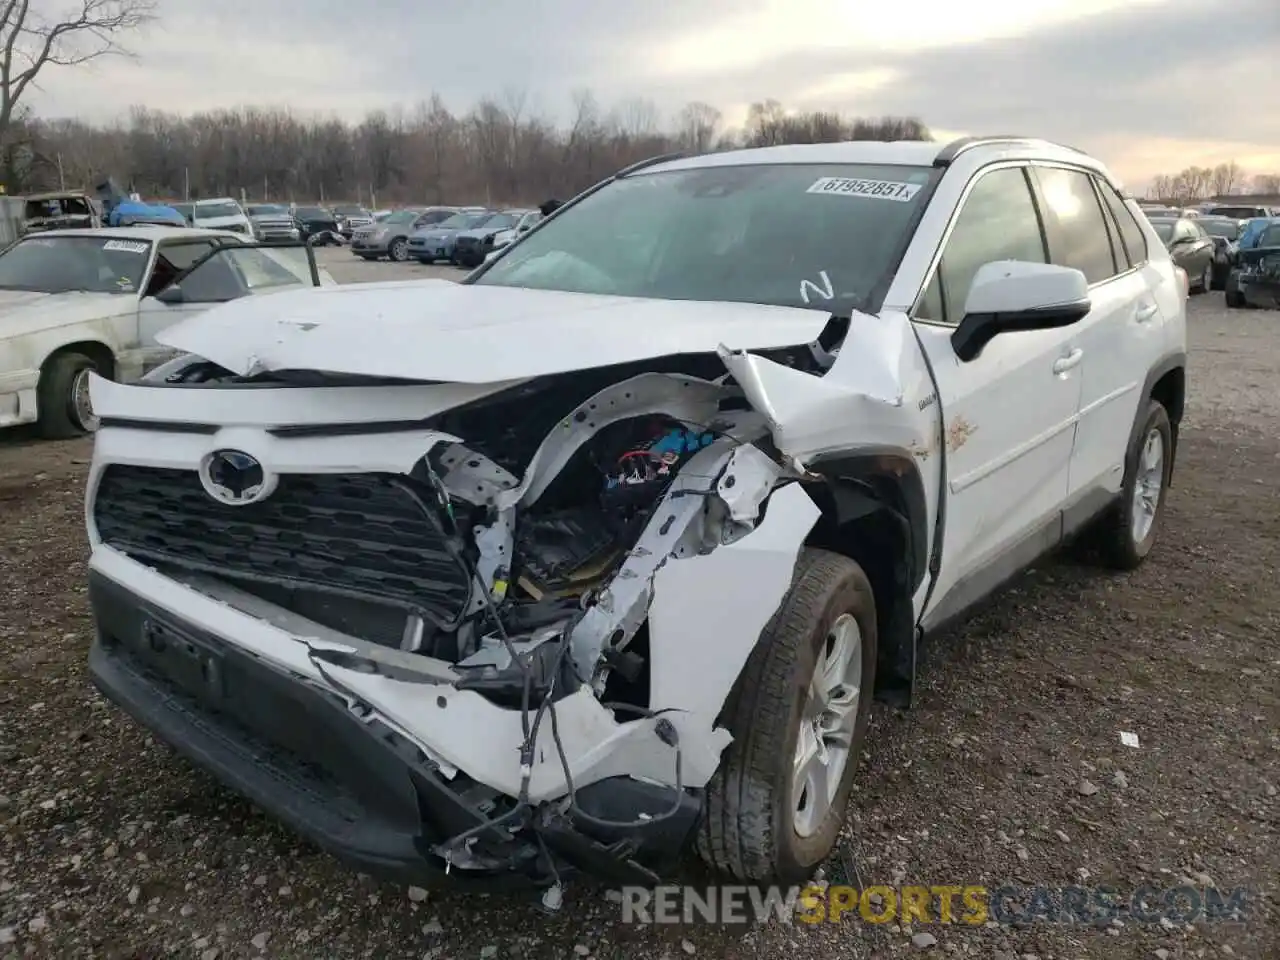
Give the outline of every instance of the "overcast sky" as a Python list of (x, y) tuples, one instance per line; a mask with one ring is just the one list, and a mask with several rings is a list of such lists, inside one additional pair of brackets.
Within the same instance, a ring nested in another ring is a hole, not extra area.
[(730, 123), (740, 122), (750, 101), (773, 97), (789, 108), (830, 109), (861, 115), (919, 114), (940, 138), (958, 133), (1016, 133), (1054, 138), (1097, 154), (1136, 188), (1156, 173), (1235, 159), (1255, 173), (1280, 173), (1280, 0), (674, 0), (483, 0), (454, 4), (423, 0), (161, 0), (161, 20), (132, 41), (137, 60), (100, 60), (94, 67), (47, 71), (29, 104), (44, 115), (115, 118), (136, 104), (179, 112), (253, 104), (358, 118), (365, 110), (412, 104), (436, 91), (457, 111), (484, 95), (524, 90), (529, 109), (564, 120), (575, 89), (590, 88), (603, 104), (646, 97), (668, 118), (690, 99), (719, 106)]

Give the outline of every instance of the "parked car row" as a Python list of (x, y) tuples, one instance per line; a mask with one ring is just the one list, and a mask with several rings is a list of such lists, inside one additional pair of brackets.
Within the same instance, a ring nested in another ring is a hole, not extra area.
[(1237, 308), (1248, 306), (1274, 308), (1280, 305), (1280, 216), (1268, 212), (1242, 219), (1238, 215), (1270, 210), (1264, 207), (1242, 206), (1219, 206), (1197, 213), (1147, 205), (1143, 209), (1157, 235), (1164, 243), (1173, 261), (1189, 275), (1191, 292), (1224, 290), (1227, 306)]
[(392, 212), (353, 233), (351, 246), (353, 254), (369, 261), (384, 257), (397, 262), (412, 260), (425, 264), (447, 261), (466, 268), (479, 266), (489, 254), (509, 244), (540, 221), (542, 214), (537, 210), (521, 208), (494, 210), (479, 206), (465, 207), (436, 207)]

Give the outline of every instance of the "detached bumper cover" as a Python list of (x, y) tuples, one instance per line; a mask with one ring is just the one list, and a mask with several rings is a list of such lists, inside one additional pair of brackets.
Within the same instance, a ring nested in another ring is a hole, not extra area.
[[(400, 882), (485, 886), (538, 885), (549, 881), (550, 873), (532, 829), (497, 829), (481, 832), (475, 846), (482, 868), (449, 870), (433, 849), (453, 836), (490, 822), (504, 811), (508, 799), (461, 774), (447, 781), (411, 742), (349, 707), (345, 699), (278, 668), (147, 601), (95, 570), (90, 576), (90, 600), (97, 630), (89, 658), (91, 679), (107, 697), (177, 751), (323, 849), (360, 870)], [(580, 823), (551, 804), (533, 812), (561, 873), (581, 870), (620, 882), (653, 882), (652, 869), (679, 855), (700, 814), (700, 797), (687, 792), (678, 814), (639, 830), (613, 830)], [(670, 807), (670, 789), (616, 776), (580, 789), (578, 807), (597, 817), (625, 822)]]

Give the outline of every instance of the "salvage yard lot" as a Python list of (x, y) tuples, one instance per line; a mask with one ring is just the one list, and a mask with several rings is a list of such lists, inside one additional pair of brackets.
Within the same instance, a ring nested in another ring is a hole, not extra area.
[[(568, 957), (862, 957), (919, 954), (1058, 958), (1277, 957), (1280, 950), (1280, 581), (1279, 313), (1227, 311), (1216, 294), (1192, 299), (1189, 402), (1165, 527), (1151, 560), (1134, 575), (1108, 575), (1066, 559), (1046, 565), (930, 650), (918, 705), (911, 713), (877, 710), (854, 801), (846, 854), (831, 865), (827, 879), (873, 884), (1108, 885), (1122, 891), (1189, 884), (1250, 888), (1244, 922), (1168, 928), (1129, 922), (1113, 927), (871, 927), (850, 919), (836, 927), (774, 926), (747, 929), (622, 927), (619, 907), (597, 889), (573, 885), (561, 915), (547, 920), (522, 898), (416, 894), (348, 872), (161, 747), (90, 689), (84, 663), (89, 641), (82, 494), (91, 442), (39, 443), (15, 435), (0, 444), (0, 956), (383, 958)], [(345, 250), (325, 250), (321, 258), (339, 282), (462, 276), (457, 268), (358, 262)], [(922, 949), (910, 937), (927, 930), (938, 942)], [(1138, 734), (1138, 750), (1121, 745), (1121, 730)]]

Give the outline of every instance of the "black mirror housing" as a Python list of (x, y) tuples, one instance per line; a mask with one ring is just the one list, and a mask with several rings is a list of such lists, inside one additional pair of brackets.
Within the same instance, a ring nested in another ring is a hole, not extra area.
[(1015, 312), (1001, 313), (967, 314), (951, 335), (952, 346), (958, 358), (964, 363), (977, 358), (988, 343), (999, 334), (1058, 328), (1072, 325), (1087, 316), (1093, 306), (1087, 298), (1069, 303)]

